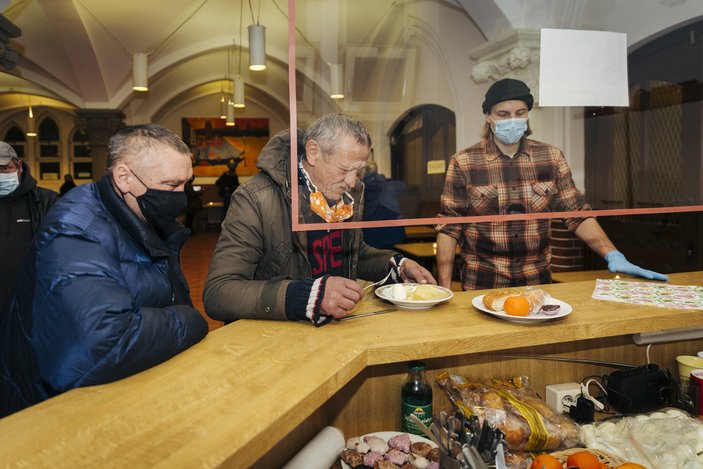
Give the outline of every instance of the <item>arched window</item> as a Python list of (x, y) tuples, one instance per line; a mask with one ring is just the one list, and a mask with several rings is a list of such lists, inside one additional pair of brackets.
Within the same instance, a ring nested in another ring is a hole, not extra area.
[(19, 158), (25, 158), (25, 148), (26, 142), (24, 132), (20, 128), (13, 124), (7, 131), (4, 137), (4, 141), (11, 145), (15, 150)]
[(87, 132), (80, 129), (76, 129), (71, 140), (71, 147), (70, 156), (71, 160), (70, 165), (74, 179), (92, 179), (92, 165), (90, 141)]
[(43, 180), (59, 180), (61, 177), (59, 128), (55, 121), (50, 117), (44, 118), (39, 126), (38, 136), (39, 150), (39, 177)]
[(410, 110), (400, 119), (391, 133), (391, 166), (392, 178), (404, 181), (408, 188), (401, 201), (401, 208), (405, 218), (414, 218), (435, 217), (439, 211), (441, 195), (448, 162), (456, 150), (455, 116), (453, 111), (438, 105), (423, 105)]

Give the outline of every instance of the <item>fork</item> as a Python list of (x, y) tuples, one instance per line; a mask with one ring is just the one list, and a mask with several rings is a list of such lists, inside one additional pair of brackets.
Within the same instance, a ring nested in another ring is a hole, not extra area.
[(390, 270), (386, 276), (381, 280), (370, 284), (364, 287), (363, 290), (364, 291), (365, 291), (372, 287), (382, 284), (386, 282), (390, 276), (392, 272), (392, 270)]

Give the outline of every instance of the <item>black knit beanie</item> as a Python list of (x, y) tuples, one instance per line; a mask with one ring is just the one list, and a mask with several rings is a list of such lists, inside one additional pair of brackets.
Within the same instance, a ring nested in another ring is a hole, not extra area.
[(519, 80), (506, 78), (493, 83), (486, 93), (482, 108), (484, 114), (489, 114), (493, 106), (498, 103), (511, 100), (519, 100), (523, 101), (527, 104), (528, 110), (532, 109), (534, 100), (529, 88), (525, 83)]

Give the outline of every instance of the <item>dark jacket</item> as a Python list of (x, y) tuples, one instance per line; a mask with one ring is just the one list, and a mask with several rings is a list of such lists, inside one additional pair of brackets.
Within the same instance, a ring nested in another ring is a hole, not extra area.
[(183, 228), (164, 240), (134, 214), (114, 190), (108, 175), (97, 182), (79, 186), (60, 199), (44, 220), (20, 275), (18, 285), (7, 314), (0, 321), (0, 370), (2, 377), (2, 393), (0, 397), (0, 416), (13, 412), (72, 388), (115, 381), (161, 363), (201, 340), (207, 332), (207, 323), (192, 305), (186, 280), (178, 264), (179, 251), (189, 232)]
[[(365, 202), (363, 216), (363, 221), (384, 220), (393, 220), (401, 218), (401, 213), (399, 200), (400, 196), (405, 189), (405, 185), (402, 181), (390, 180), (383, 175), (376, 172), (370, 172), (363, 179), (365, 189), (364, 198)], [(388, 226), (384, 227), (363, 229), (364, 239), (367, 244), (379, 248), (388, 248), (396, 244), (403, 243), (405, 239), (405, 228), (401, 226)]]
[(13, 192), (0, 198), (0, 244), (3, 248), (0, 258), (0, 316), (4, 311), (15, 284), (15, 280), (25, 253), (33, 237), (37, 231), (43, 216), (56, 201), (58, 196), (54, 191), (37, 186), (36, 180), (31, 176), (29, 168), (26, 163), (22, 162), (23, 169), (20, 184)]
[[(222, 225), (220, 236), (213, 254), (204, 290), (204, 303), (207, 314), (213, 318), (227, 322), (243, 318), (286, 320), (285, 303), (287, 287), (291, 281), (312, 277), (310, 264), (307, 257), (307, 231), (293, 232), (291, 218), (290, 157), (290, 137), (288, 130), (272, 138), (261, 151), (256, 165), (261, 171), (242, 184), (233, 195), (230, 208)], [(349, 247), (350, 255), (343, 270), (353, 279), (379, 280), (388, 273), (389, 261), (395, 252), (378, 250), (364, 244), (361, 229), (351, 229), (344, 238)], [(351, 193), (355, 201), (353, 221), (360, 221), (363, 210), (363, 184), (359, 181)], [(304, 223), (303, 210), (309, 210), (309, 201), (304, 186), (299, 186), (299, 222)], [(302, 149), (302, 131), (299, 131), (298, 149)]]
[(65, 181), (61, 186), (59, 190), (59, 192), (60, 196), (61, 196), (65, 195), (68, 191), (76, 187), (76, 186), (75, 182), (71, 181)]

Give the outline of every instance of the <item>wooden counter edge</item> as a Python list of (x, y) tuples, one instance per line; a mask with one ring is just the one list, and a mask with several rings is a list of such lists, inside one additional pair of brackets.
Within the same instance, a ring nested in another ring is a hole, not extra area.
[[(526, 327), (475, 314), (472, 325), (462, 305), (437, 317), (444, 321), (434, 325), (433, 336), (428, 338), (422, 315), (415, 312), (404, 315), (401, 321), (395, 313), (313, 329), (309, 324), (262, 321), (239, 321), (212, 333), (204, 341), (167, 362), (130, 378), (106, 385), (75, 390), (1, 420), (0, 429), (6, 449), (0, 457), (0, 462), (6, 466), (49, 463), (55, 467), (68, 467), (120, 457), (120, 441), (110, 441), (111, 445), (100, 445), (100, 438), (115, 433), (123, 426), (138, 429), (145, 416), (139, 414), (146, 404), (155, 406), (162, 428), (187, 426), (187, 444), (179, 445), (178, 441), (160, 443), (143, 438), (135, 452), (146, 455), (141, 464), (152, 466), (172, 466), (175, 461), (161, 454), (178, 454), (178, 467), (250, 466), (368, 366), (424, 358), (476, 353), (549, 343), (578, 341), (662, 329), (661, 316), (668, 316), (664, 330), (703, 324), (701, 310), (677, 314), (668, 310), (661, 312), (648, 308), (642, 319), (626, 316), (619, 319), (600, 312), (599, 320), (564, 321), (542, 326), (541, 338)], [(178, 415), (159, 411), (170, 408), (161, 401), (178, 403), (184, 391), (198, 389), (208, 408), (199, 411), (210, 418), (205, 436), (198, 416)], [(244, 389), (257, 389), (261, 392), (248, 391), (229, 401), (222, 390), (187, 384), (191, 378), (211, 378), (215, 384), (221, 382), (211, 374), (228, 369), (234, 381), (251, 377)], [(575, 282), (544, 287), (559, 292), (578, 292), (582, 301), (588, 301), (593, 282)], [(672, 274), (672, 282), (701, 285), (701, 273)], [(172, 378), (189, 387), (169, 396), (158, 387)], [(235, 402), (245, 406), (234, 421), (230, 413)], [(314, 371), (331, 359), (335, 360), (333, 370)], [(263, 375), (259, 368), (268, 362), (270, 366)], [(300, 357), (311, 361), (305, 366), (300, 365)], [(272, 356), (262, 356), (261, 346), (265, 348)], [(257, 416), (261, 419), (254, 426), (249, 421)], [(135, 435), (125, 435), (125, 442), (134, 440)], [(284, 388), (293, 381), (301, 387)], [(310, 373), (310, 377), (299, 376), (301, 370)], [(92, 430), (97, 441), (86, 437)], [(108, 413), (119, 409), (119, 415)], [(467, 292), (467, 297), (480, 292)], [(35, 451), (38, 444), (44, 451)]]

